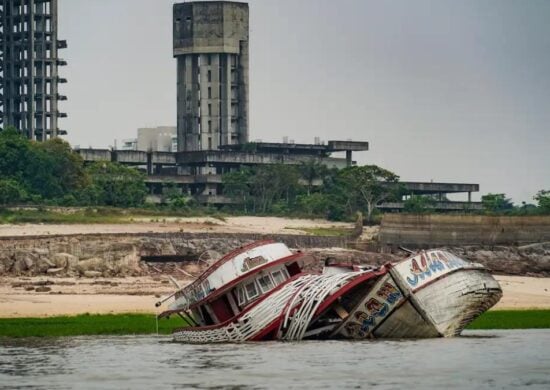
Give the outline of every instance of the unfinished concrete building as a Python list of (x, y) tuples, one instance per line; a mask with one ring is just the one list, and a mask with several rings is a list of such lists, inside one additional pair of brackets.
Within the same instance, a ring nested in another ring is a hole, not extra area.
[(58, 85), (67, 81), (59, 76), (57, 68), (67, 63), (58, 57), (58, 50), (67, 47), (66, 41), (58, 39), (57, 33), (58, 21), (58, 0), (0, 0), (0, 68), (1, 112), (0, 119), (2, 127), (12, 126), (18, 129), (30, 139), (41, 141), (67, 133), (58, 127), (58, 119), (67, 115), (59, 111), (58, 102), (67, 98), (58, 91)]
[(216, 150), (223, 145), (242, 144), (248, 142), (248, 111), (249, 23), (248, 4), (222, 1), (199, 1), (186, 3), (174, 4), (173, 13), (173, 54), (177, 61), (177, 111), (178, 151)]
[[(302, 144), (283, 138), (283, 142), (249, 142), (248, 97), (249, 42), (248, 5), (244, 3), (217, 1), (198, 1), (176, 4), (173, 8), (173, 54), (177, 61), (177, 153), (155, 150), (147, 144), (134, 149), (132, 140), (128, 141), (129, 147), (124, 150), (92, 149), (80, 149), (79, 153), (86, 162), (112, 161), (142, 169), (147, 172), (146, 182), (150, 191), (150, 201), (162, 201), (163, 190), (167, 184), (178, 187), (185, 193), (191, 195), (200, 203), (220, 206), (234, 203), (223, 191), (223, 175), (243, 168), (274, 164), (300, 165), (304, 162), (314, 160), (328, 167), (341, 169), (355, 164), (353, 153), (369, 151), (369, 143), (365, 141), (330, 140), (325, 144), (318, 139), (312, 144)], [(429, 183), (406, 183), (406, 188), (411, 195), (416, 193), (442, 195), (447, 193), (474, 192), (480, 190), (477, 184)], [(464, 205), (451, 204), (447, 202), (440, 207), (446, 210), (465, 209)], [(399, 210), (403, 208), (403, 202), (383, 205), (388, 209)], [(470, 209), (474, 206), (469, 202), (465, 205)]]

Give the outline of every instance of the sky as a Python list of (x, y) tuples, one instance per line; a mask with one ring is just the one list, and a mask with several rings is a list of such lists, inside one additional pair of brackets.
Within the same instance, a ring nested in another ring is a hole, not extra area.
[[(485, 193), (504, 193), (516, 202), (530, 202), (537, 191), (550, 188), (550, 0), (375, 0), (250, 0), (250, 139), (280, 142), (285, 135), (299, 143), (313, 143), (313, 138), (370, 141), (370, 151), (353, 154), (359, 164), (377, 164), (398, 174), (402, 180), (446, 182), (480, 183), (480, 192), (474, 199)], [(72, 145), (102, 147), (114, 145), (114, 139), (135, 138), (139, 127), (176, 125), (176, 61), (172, 56), (172, 0), (59, 0), (59, 38), (68, 40), (68, 47), (59, 53), (69, 64), (60, 71), (69, 81), (60, 88), (70, 99), (60, 105), (69, 116), (59, 124), (70, 133), (66, 138)]]

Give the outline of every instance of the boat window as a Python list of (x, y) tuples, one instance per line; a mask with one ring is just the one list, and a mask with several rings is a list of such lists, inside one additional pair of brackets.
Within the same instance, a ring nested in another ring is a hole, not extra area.
[(285, 276), (281, 270), (277, 270), (279, 271), (274, 271), (272, 274), (273, 280), (274, 280), (276, 285), (278, 285), (282, 283), (285, 279)]
[(250, 300), (258, 296), (259, 294), (256, 285), (254, 281), (252, 281), (252, 282), (245, 285), (246, 293), (247, 296), (249, 300)]
[(245, 292), (243, 287), (242, 286), (237, 289), (237, 295), (238, 303), (239, 305), (243, 305), (246, 301)]
[(270, 275), (268, 273), (267, 275), (261, 276), (258, 280), (258, 281), (260, 288), (264, 293), (272, 289), (274, 286), (273, 282)]

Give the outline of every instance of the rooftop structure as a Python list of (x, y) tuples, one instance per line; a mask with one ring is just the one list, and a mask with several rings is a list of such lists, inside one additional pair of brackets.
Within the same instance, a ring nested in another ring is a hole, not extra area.
[(148, 128), (139, 128), (138, 131), (136, 150), (147, 151), (172, 152), (172, 141), (176, 134), (176, 127), (172, 126), (158, 126), (160, 127)]
[(216, 150), (219, 146), (243, 143), (248, 142), (248, 85), (249, 43), (248, 4), (222, 1), (199, 1), (195, 2), (175, 4), (173, 10), (173, 54), (177, 61), (177, 111), (178, 151)]
[(0, 27), (1, 31), (0, 54), (0, 94), (1, 108), (0, 121), (3, 127), (12, 126), (18, 129), (30, 139), (41, 141), (67, 133), (58, 128), (58, 119), (67, 116), (58, 110), (58, 102), (67, 98), (58, 92), (58, 84), (67, 82), (58, 75), (58, 67), (67, 63), (58, 57), (58, 50), (67, 47), (66, 41), (57, 39), (58, 14), (58, 0), (0, 0)]

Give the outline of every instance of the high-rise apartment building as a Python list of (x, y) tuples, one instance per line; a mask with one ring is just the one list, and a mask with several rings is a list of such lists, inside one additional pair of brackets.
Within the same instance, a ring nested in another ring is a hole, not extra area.
[(58, 128), (58, 119), (67, 115), (59, 111), (58, 102), (67, 99), (58, 91), (58, 85), (67, 81), (58, 75), (58, 67), (67, 63), (58, 57), (58, 50), (67, 47), (66, 41), (57, 38), (58, 17), (58, 0), (0, 0), (0, 95), (1, 108), (0, 120), (3, 127), (12, 126), (18, 129), (30, 139), (42, 141), (66, 133)]

